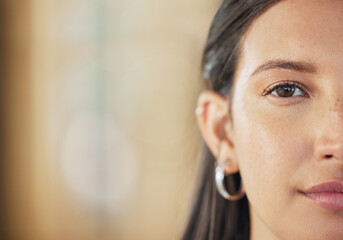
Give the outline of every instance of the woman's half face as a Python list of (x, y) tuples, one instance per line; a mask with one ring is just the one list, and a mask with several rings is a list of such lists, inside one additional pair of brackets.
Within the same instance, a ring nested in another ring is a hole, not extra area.
[(246, 192), (250, 204), (252, 224), (252, 239), (256, 236), (265, 236), (259, 239), (309, 239), (313, 240), (320, 239), (343, 240), (343, 194), (338, 192), (343, 190), (343, 166), (343, 0), (287, 0), (276, 4), (254, 21), (242, 40), (241, 53), (236, 73), (232, 105), (234, 140), (234, 146)]

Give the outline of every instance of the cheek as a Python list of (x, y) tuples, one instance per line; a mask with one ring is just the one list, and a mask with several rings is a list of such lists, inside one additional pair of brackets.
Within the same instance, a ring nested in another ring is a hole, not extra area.
[(304, 165), (311, 154), (311, 146), (309, 136), (301, 126), (305, 123), (302, 116), (288, 113), (282, 110), (271, 111), (263, 105), (257, 105), (246, 101), (244, 104), (236, 106), (233, 115), (235, 136), (234, 143), (237, 157), (239, 162), (241, 174), (249, 200), (253, 203), (260, 203), (270, 207), (269, 200), (278, 201), (285, 204), (291, 200), (292, 194), (295, 190), (295, 183), (299, 183), (297, 171)]

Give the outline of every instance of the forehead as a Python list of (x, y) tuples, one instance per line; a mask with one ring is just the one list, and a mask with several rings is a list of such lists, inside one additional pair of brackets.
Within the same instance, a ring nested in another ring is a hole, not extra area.
[(343, 58), (343, 0), (286, 0), (278, 3), (273, 6), (265, 12), (253, 22), (244, 36), (240, 61), (239, 68), (244, 67), (245, 71), (251, 72), (256, 67), (260, 64), (271, 59), (288, 59), (296, 61), (307, 61), (323, 67), (325, 65), (339, 64)]

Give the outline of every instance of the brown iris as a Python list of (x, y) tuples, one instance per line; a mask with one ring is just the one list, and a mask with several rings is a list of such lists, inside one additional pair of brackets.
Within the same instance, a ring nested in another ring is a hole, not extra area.
[(294, 86), (290, 85), (283, 85), (285, 86), (280, 86), (278, 87), (274, 90), (277, 94), (279, 97), (289, 97), (293, 96), (296, 89)]

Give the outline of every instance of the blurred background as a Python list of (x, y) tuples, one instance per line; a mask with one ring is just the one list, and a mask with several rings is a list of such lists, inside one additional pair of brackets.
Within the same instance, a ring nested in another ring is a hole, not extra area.
[(194, 113), (197, 96), (202, 89), (200, 66), (202, 52), (212, 17), (220, 4), (218, 0), (13, 0), (0, 0), (0, 7), (0, 172), (0, 239), (11, 240), (109, 240), (170, 240), (179, 238), (189, 213), (196, 176), (199, 135)]

